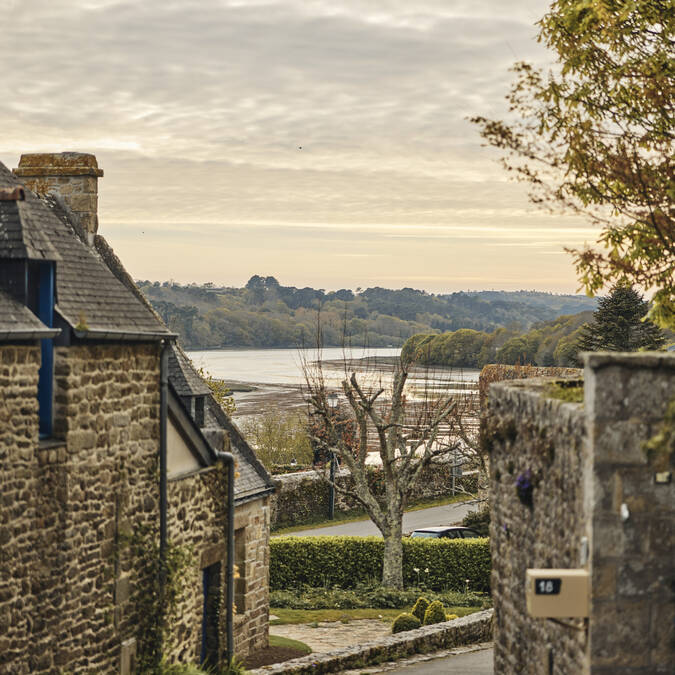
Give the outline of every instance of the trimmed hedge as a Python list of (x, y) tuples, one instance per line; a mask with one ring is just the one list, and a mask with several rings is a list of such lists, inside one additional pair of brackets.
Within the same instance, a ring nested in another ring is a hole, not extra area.
[(392, 633), (395, 634), (401, 632), (417, 629), (422, 625), (419, 619), (415, 616), (409, 613), (401, 613), (394, 619), (392, 626)]
[(433, 601), (428, 607), (425, 612), (423, 622), (424, 625), (432, 625), (446, 621), (446, 615), (444, 605), (439, 601)]
[[(272, 538), (270, 542), (270, 586), (272, 590), (291, 588), (300, 586), (352, 588), (360, 582), (381, 580), (384, 544), (383, 539), (376, 537), (289, 537)], [(419, 581), (432, 590), (466, 590), (466, 580), (469, 580), (469, 591), (489, 592), (491, 561), (488, 539), (447, 540), (443, 539), (417, 539), (403, 538), (403, 576), (405, 586), (417, 586)], [(419, 575), (413, 568), (429, 571)]]

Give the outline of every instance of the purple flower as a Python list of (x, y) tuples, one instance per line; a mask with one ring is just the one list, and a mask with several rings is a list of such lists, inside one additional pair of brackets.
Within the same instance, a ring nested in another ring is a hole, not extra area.
[(530, 469), (527, 469), (517, 477), (515, 482), (516, 492), (521, 502), (528, 507), (532, 507), (533, 502), (532, 501), (533, 486), (532, 473)]

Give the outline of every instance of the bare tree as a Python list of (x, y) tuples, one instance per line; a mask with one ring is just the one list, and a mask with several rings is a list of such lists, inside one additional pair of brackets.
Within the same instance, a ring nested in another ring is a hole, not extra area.
[[(429, 377), (424, 378), (423, 391), (414, 396), (405, 392), (413, 363), (399, 361), (393, 366), (391, 382), (384, 387), (381, 380), (375, 384), (358, 375), (349, 360), (343, 359), (343, 375), (338, 386), (345, 400), (338, 411), (331, 404), (332, 393), (321, 362), (320, 349), (318, 361), (310, 362), (306, 354), (302, 357), (310, 414), (320, 421), (321, 438), (314, 437), (314, 442), (326, 443), (351, 473), (353, 486), (348, 489), (335, 483), (336, 489), (350, 494), (363, 507), (382, 534), (384, 541), (384, 554), (382, 580), (386, 587), (403, 588), (403, 571), (402, 520), (405, 507), (425, 468), (435, 461), (447, 461), (448, 456), (458, 452), (463, 461), (466, 451), (473, 452), (460, 438), (467, 431), (458, 425), (458, 402), (442, 390), (434, 389)], [(369, 480), (366, 461), (369, 451), (379, 453), (384, 481), (384, 492), (377, 491)]]

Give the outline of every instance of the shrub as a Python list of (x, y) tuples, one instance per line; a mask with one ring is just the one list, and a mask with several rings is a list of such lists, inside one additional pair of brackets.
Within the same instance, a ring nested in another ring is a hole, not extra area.
[(468, 513), (461, 522), (463, 526), (472, 528), (481, 535), (486, 537), (489, 536), (490, 512), (489, 508), (485, 507), (477, 511)]
[(430, 602), (424, 597), (419, 597), (415, 603), (412, 609), (412, 614), (418, 618), (422, 623), (426, 611), (429, 606)]
[(413, 630), (420, 627), (422, 625), (419, 619), (411, 613), (402, 613), (397, 616), (392, 624), (392, 633), (397, 633), (405, 631)]
[[(388, 609), (410, 607), (420, 595), (420, 590), (416, 588), (397, 590), (383, 587), (379, 584), (360, 583), (354, 589), (326, 588), (315, 588), (304, 586), (298, 588), (274, 590), (270, 591), (270, 606), (274, 607), (294, 609), (341, 609), (374, 608)], [(490, 598), (484, 594), (449, 591), (436, 592), (425, 589), (425, 595), (428, 600), (440, 600), (445, 606), (486, 608), (491, 606)], [(417, 618), (423, 619), (423, 614)]]
[(294, 411), (290, 412), (284, 412), (276, 410), (269, 410), (262, 415), (246, 419), (242, 425), (242, 430), (247, 438), (255, 447), (256, 456), (267, 468), (279, 464), (289, 465), (294, 458), (299, 464), (312, 465), (313, 454), (307, 429), (306, 416)]
[(446, 621), (454, 620), (455, 619), (459, 618), (457, 614), (447, 614), (446, 617)]
[(446, 621), (446, 616), (443, 604), (439, 601), (433, 601), (426, 610), (424, 616), (424, 625), (430, 625)]
[[(270, 586), (272, 590), (293, 588), (298, 586), (353, 588), (360, 582), (381, 580), (384, 544), (382, 538), (370, 537), (324, 537), (283, 537), (273, 538), (270, 543)], [(403, 543), (404, 554), (403, 567), (404, 583), (408, 586), (416, 585), (417, 575), (413, 568), (430, 569), (424, 580), (427, 588), (438, 591), (448, 589), (460, 591), (465, 589), (465, 580), (469, 579), (471, 590), (484, 592), (489, 590), (491, 563), (488, 539), (447, 540), (441, 539), (416, 539), (404, 538)]]

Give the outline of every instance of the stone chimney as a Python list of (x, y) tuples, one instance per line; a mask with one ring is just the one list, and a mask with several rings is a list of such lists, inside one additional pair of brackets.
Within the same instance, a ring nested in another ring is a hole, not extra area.
[(45, 153), (23, 154), (20, 159), (18, 168), (14, 169), (14, 173), (27, 188), (40, 195), (55, 193), (61, 196), (67, 205), (78, 217), (91, 242), (97, 232), (98, 226), (97, 208), (98, 200), (98, 178), (103, 176), (103, 171), (99, 169), (96, 158), (93, 154), (73, 152)]

